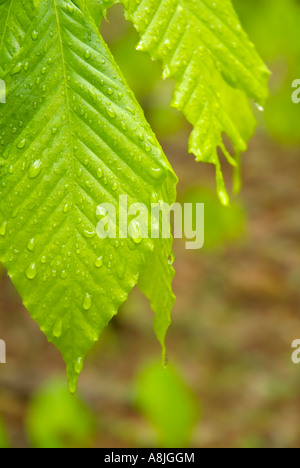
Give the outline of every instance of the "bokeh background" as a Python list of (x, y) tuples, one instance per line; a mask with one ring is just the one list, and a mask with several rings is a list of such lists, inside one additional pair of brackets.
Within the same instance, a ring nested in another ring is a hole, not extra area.
[[(174, 288), (177, 297), (167, 341), (169, 363), (166, 369), (161, 368), (160, 349), (152, 329), (152, 313), (146, 300), (136, 289), (87, 357), (76, 397), (71, 397), (67, 390), (64, 365), (58, 352), (46, 339), (24, 308), (4, 269), (0, 269), (0, 337), (7, 343), (7, 365), (0, 365), (0, 447), (300, 447), (300, 367), (291, 362), (291, 342), (300, 337), (300, 217), (299, 212), (300, 178), (300, 105), (291, 103), (292, 81), (300, 78), (300, 2), (295, 0), (234, 0), (234, 4), (248, 33), (272, 71), (270, 98), (263, 114), (255, 109), (259, 125), (242, 162), (243, 187), (240, 196), (232, 198), (232, 208), (221, 207), (215, 194), (214, 168), (195, 162), (186, 150), (190, 128), (179, 113), (169, 108), (173, 82), (161, 80), (161, 66), (135, 50), (138, 38), (131, 25), (125, 22), (121, 7), (113, 7), (101, 29), (129, 83), (133, 89), (179, 178), (178, 201), (206, 202), (205, 248), (199, 251), (186, 251), (182, 240), (176, 240), (174, 247), (176, 256)], [(232, 180), (232, 171), (224, 161), (223, 168), (228, 186)]]

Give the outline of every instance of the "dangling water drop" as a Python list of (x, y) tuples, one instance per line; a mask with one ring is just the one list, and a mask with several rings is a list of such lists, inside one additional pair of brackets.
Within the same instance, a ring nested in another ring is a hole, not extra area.
[(78, 373), (76, 376), (72, 375), (68, 375), (68, 387), (71, 394), (74, 394), (76, 390), (78, 381)]
[(255, 103), (255, 105), (260, 112), (264, 112), (264, 107), (257, 103)]
[(222, 205), (227, 206), (229, 205), (229, 198), (227, 192), (223, 189), (222, 188), (218, 190), (218, 196), (222, 204)]
[(81, 373), (81, 372), (83, 368), (83, 359), (84, 358), (80, 357), (76, 360), (74, 367), (75, 371), (77, 374)]

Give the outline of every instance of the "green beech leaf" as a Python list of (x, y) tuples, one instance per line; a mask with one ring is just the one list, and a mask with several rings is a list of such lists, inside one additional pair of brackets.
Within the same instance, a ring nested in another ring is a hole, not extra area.
[(85, 0), (85, 6), (89, 11), (97, 26), (99, 26), (101, 21), (106, 15), (107, 10), (114, 2), (114, 0)]
[[(217, 147), (221, 148), (229, 162), (235, 167), (239, 165), (239, 153), (246, 150), (248, 137), (253, 133), (255, 124), (248, 98), (252, 98), (262, 107), (267, 95), (268, 70), (258, 55), (253, 45), (244, 32), (229, 0), (120, 0), (124, 5), (127, 18), (132, 21), (142, 38), (137, 49), (149, 52), (153, 58), (163, 61), (164, 77), (175, 77), (176, 86), (172, 102), (172, 106), (182, 111), (194, 128), (190, 139), (189, 150), (196, 155), (197, 160), (216, 164), (218, 194), (224, 204), (228, 204), (228, 196), (225, 187), (217, 151)], [(235, 151), (235, 156), (230, 155), (223, 142), (223, 133), (227, 134), (232, 141)]]
[[(155, 255), (159, 270), (152, 270), (154, 276), (160, 274), (156, 284), (168, 284), (160, 303), (158, 291), (151, 286), (145, 289), (156, 313), (155, 330), (162, 344), (169, 321), (161, 315), (165, 303), (174, 301), (170, 285), (173, 273), (169, 259), (172, 255), (171, 240), (131, 238), (121, 239), (100, 239), (96, 234), (98, 204), (109, 202), (115, 206), (119, 218), (119, 196), (127, 195), (128, 205), (135, 202), (143, 203), (149, 208), (153, 201), (172, 204), (175, 200), (176, 178), (132, 93), (129, 89), (87, 10), (84, 2), (65, 0), (40, 0), (19, 49), (14, 57), (10, 53), (2, 63), (7, 92), (6, 104), (0, 104), (0, 257), (29, 311), (47, 337), (61, 352), (66, 363), (70, 390), (74, 393), (84, 357), (137, 282), (140, 274), (142, 283)], [(25, 17), (26, 2), (18, 1), (19, 14)], [(9, 42), (8, 33), (2, 44), (0, 53), (7, 49)]]
[(25, 34), (31, 23), (34, 7), (32, 0), (5, 0), (0, 2), (0, 76), (4, 73), (11, 60), (19, 50), (23, 41)]

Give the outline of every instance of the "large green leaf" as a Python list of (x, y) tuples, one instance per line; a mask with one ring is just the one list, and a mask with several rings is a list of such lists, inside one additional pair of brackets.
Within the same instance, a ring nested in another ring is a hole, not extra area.
[[(172, 102), (173, 107), (181, 110), (194, 128), (190, 140), (189, 149), (199, 160), (216, 164), (218, 193), (222, 202), (227, 204), (228, 198), (223, 179), (217, 148), (221, 147), (231, 165), (238, 166), (240, 152), (246, 149), (248, 139), (254, 130), (255, 124), (248, 98), (253, 98), (260, 106), (264, 103), (267, 93), (268, 70), (257, 54), (254, 47), (243, 30), (229, 0), (120, 0), (124, 5), (127, 18), (132, 21), (142, 38), (137, 49), (149, 52), (153, 58), (163, 61), (164, 77), (175, 77), (176, 87)], [(232, 141), (235, 151), (235, 156), (230, 155), (223, 142), (223, 133), (227, 134)]]
[[(21, 47), (14, 59), (10, 56), (3, 62), (7, 92), (7, 103), (0, 108), (0, 257), (28, 309), (50, 341), (54, 343), (63, 354), (71, 391), (75, 390), (85, 355), (138, 280), (139, 273), (145, 269), (153, 254), (160, 260), (161, 270), (167, 272), (159, 283), (169, 291), (172, 272), (168, 259), (171, 254), (171, 240), (166, 244), (157, 239), (141, 239), (138, 232), (135, 239), (100, 239), (96, 234), (97, 217), (96, 208), (100, 203), (109, 202), (115, 206), (118, 213), (118, 196), (127, 195), (129, 204), (142, 201), (149, 209), (152, 201), (174, 202), (176, 178), (133, 95), (129, 90), (117, 66), (112, 58), (83, 2), (64, 0), (40, 0)], [(162, 343), (167, 321), (156, 320), (157, 333)], [(159, 300), (155, 296), (156, 312), (160, 312)], [(25, 8), (25, 3), (18, 1), (18, 9)], [(147, 295), (151, 298), (151, 291), (147, 290)], [(6, 39), (1, 47), (6, 47)]]

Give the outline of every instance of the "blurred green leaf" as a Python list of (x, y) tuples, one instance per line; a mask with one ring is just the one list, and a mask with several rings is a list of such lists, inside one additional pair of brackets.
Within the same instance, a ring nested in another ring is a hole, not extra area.
[(79, 398), (70, 394), (67, 389), (64, 381), (56, 380), (48, 383), (35, 395), (29, 405), (26, 421), (26, 427), (31, 444), (35, 448), (59, 448), (90, 447), (95, 431), (95, 422), (93, 416)]
[(114, 0), (85, 0), (85, 4), (89, 11), (97, 26), (99, 26), (101, 21), (103, 17), (106, 17), (107, 9), (111, 7), (114, 2)]
[(266, 446), (266, 442), (263, 438), (263, 437), (258, 434), (252, 434), (248, 436), (243, 438), (242, 439), (240, 443), (240, 448), (248, 449), (259, 448), (263, 448)]
[(9, 446), (8, 438), (7, 435), (5, 426), (3, 421), (1, 417), (0, 418), (0, 448), (8, 448)]
[[(140, 53), (135, 50), (138, 39), (137, 33), (125, 23), (126, 29), (122, 35), (114, 35), (109, 42), (110, 48), (115, 59), (122, 71), (128, 82), (129, 86), (133, 89), (135, 94), (138, 99), (144, 99), (145, 95), (149, 95), (161, 77), (161, 69), (159, 63), (150, 62), (147, 53)], [(104, 23), (102, 28), (109, 28), (114, 20), (113, 16), (108, 26)], [(108, 18), (110, 18), (110, 13), (108, 13)]]
[(204, 249), (210, 249), (233, 242), (245, 234), (246, 218), (245, 212), (241, 204), (236, 201), (232, 200), (230, 205), (225, 207), (220, 204), (215, 192), (207, 188), (194, 187), (189, 189), (180, 195), (179, 200), (182, 203), (204, 203), (205, 211), (204, 233), (205, 231)]
[(199, 417), (199, 404), (192, 392), (174, 368), (171, 366), (164, 368), (159, 364), (155, 363), (145, 367), (138, 377), (137, 386), (137, 406), (141, 412), (157, 431), (159, 446), (173, 448), (185, 447), (189, 445), (191, 439), (192, 431)]
[(298, 0), (234, 0), (233, 2), (243, 24), (252, 40), (256, 43), (262, 58), (266, 61), (273, 74), (270, 84), (270, 97), (266, 104), (264, 117), (267, 128), (275, 140), (281, 143), (300, 143), (300, 128), (299, 124), (300, 106), (295, 105), (291, 100), (292, 91), (291, 84), (294, 79), (300, 78), (300, 46), (299, 35), (300, 13), (300, 4)]

